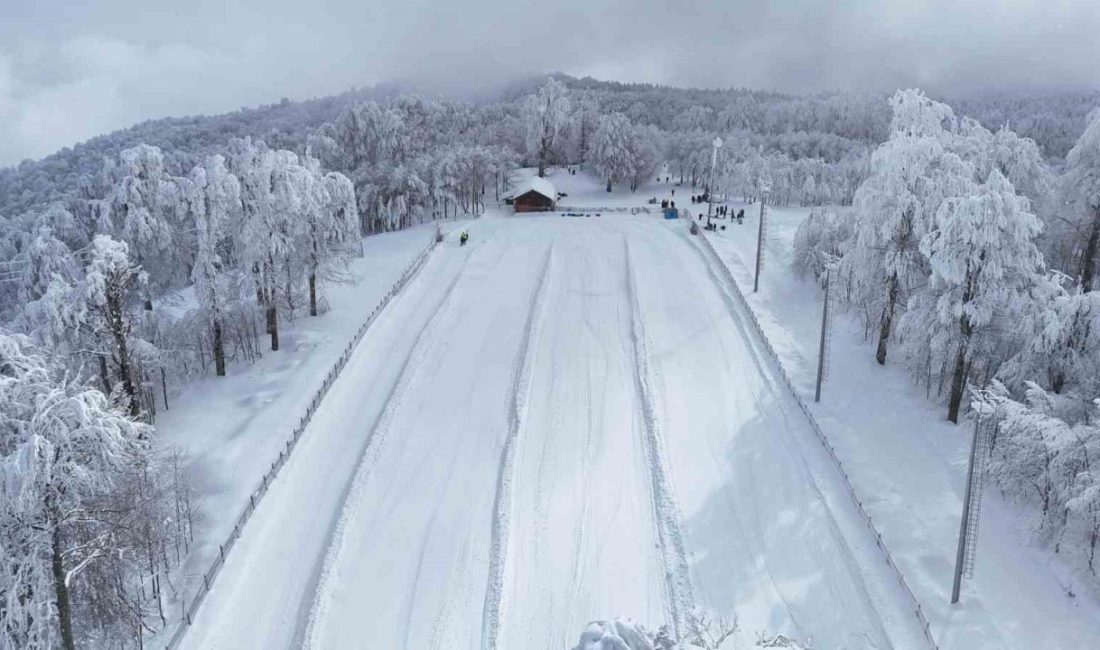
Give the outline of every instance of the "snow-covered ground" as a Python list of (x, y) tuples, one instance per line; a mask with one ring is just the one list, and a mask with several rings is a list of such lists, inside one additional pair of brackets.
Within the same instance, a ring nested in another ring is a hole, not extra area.
[(489, 216), (468, 224), (472, 243), (459, 248), (452, 234), (368, 332), (239, 541), (183, 645), (196, 648), (373, 646), (391, 648), (569, 647), (588, 621), (614, 614), (683, 625), (694, 606), (739, 617), (746, 645), (758, 629), (814, 638), (821, 647), (920, 647), (921, 635), (825, 455), (731, 303), (729, 292), (680, 223), (651, 216)]
[[(925, 647), (921, 629), (841, 483), (841, 477), (797, 407), (719, 270), (683, 223), (646, 214), (569, 218), (551, 214), (516, 217), (492, 210), (479, 221), (444, 224), (447, 240), (369, 330), (235, 547), (185, 641), (185, 647), (566, 648), (589, 621), (615, 616), (685, 626), (694, 607), (740, 620), (736, 647), (748, 647), (761, 630), (814, 641), (814, 648)], [(1100, 636), (1100, 605), (1044, 551), (1032, 548), (1013, 519), (1014, 509), (987, 491), (976, 578), (966, 584), (960, 607), (947, 606), (965, 462), (966, 431), (946, 424), (900, 369), (875, 366), (853, 323), (838, 316), (825, 401), (814, 411), (844, 461), (858, 492), (930, 618), (940, 648), (1092, 647)], [(221, 399), (237, 407), (239, 426), (210, 416), (211, 429), (192, 440), (191, 449), (225, 488), (211, 492), (229, 527), (243, 500), (272, 457), (332, 359), (307, 357), (305, 378), (284, 362), (276, 399), (265, 410), (262, 371), (189, 399)], [(807, 209), (774, 209), (762, 292), (748, 299), (803, 395), (811, 394), (821, 297), (813, 284), (793, 277), (787, 258), (790, 238)], [(674, 186), (658, 183), (608, 194), (598, 179), (557, 169), (551, 178), (570, 206), (625, 207), (669, 197)], [(711, 236), (740, 286), (750, 292), (756, 208), (748, 205), (746, 222)], [(391, 235), (378, 252), (378, 296), (427, 241), (426, 232)], [(341, 336), (337, 317), (307, 336), (331, 340), (333, 359), (376, 300), (370, 299)], [(677, 188), (677, 205), (691, 209), (687, 187)], [(457, 246), (458, 229), (470, 230), (470, 245)]]
[[(812, 408), (849, 472), (854, 485), (930, 619), (934, 636), (942, 649), (1100, 647), (1100, 604), (1089, 582), (1074, 575), (1047, 551), (1030, 544), (1028, 524), (1015, 505), (1006, 503), (992, 486), (985, 490), (974, 579), (965, 580), (960, 605), (949, 605), (970, 432), (969, 424), (955, 426), (945, 420), (943, 407), (925, 397), (900, 367), (878, 366), (857, 322), (845, 313), (835, 315), (828, 376), (821, 403)], [(822, 293), (813, 281), (797, 279), (790, 266), (790, 242), (809, 208), (769, 208), (768, 235), (760, 293), (751, 294), (759, 207), (737, 204), (746, 210), (746, 222), (709, 235), (746, 295), (781, 360), (806, 399), (812, 399), (818, 348)]]
[[(281, 351), (267, 353), (257, 363), (232, 365), (228, 377), (208, 377), (185, 386), (169, 401), (170, 409), (157, 414), (158, 440), (186, 451), (199, 505), (196, 546), (183, 571), (201, 577), (253, 491), (278, 454), (327, 373), (353, 335), (402, 272), (429, 242), (434, 229), (421, 228), (364, 238), (364, 256), (352, 261), (353, 284), (327, 286), (322, 290), (332, 309), (315, 318), (304, 315), (293, 321), (281, 323)], [(184, 595), (189, 599), (193, 589), (187, 588)]]

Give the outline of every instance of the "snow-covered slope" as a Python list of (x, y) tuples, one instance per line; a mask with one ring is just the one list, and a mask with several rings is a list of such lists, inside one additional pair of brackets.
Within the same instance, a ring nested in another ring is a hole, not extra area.
[(457, 648), (568, 647), (587, 621), (618, 614), (685, 625), (692, 606), (738, 616), (746, 635), (760, 629), (813, 637), (825, 647), (919, 647), (921, 637), (817, 442), (757, 349), (705, 259), (686, 235), (686, 224), (642, 216), (575, 217), (485, 218), (469, 225), (471, 243), (461, 248), (449, 237), (363, 340), (279, 478), (247, 527), (184, 644), (196, 648), (287, 647), (306, 643), (314, 647)]
[[(816, 417), (840, 456), (864, 505), (881, 530), (886, 543), (929, 618), (936, 641), (945, 650), (984, 648), (1067, 648), (1100, 647), (1100, 603), (1087, 577), (1077, 576), (1050, 553), (1029, 543), (1030, 522), (994, 489), (985, 490), (974, 577), (965, 581), (960, 604), (949, 604), (968, 453), (970, 422), (957, 426), (945, 421), (939, 404), (927, 398), (900, 366), (877, 366), (858, 322), (841, 311), (834, 317), (828, 377), (820, 404), (812, 406)], [(741, 287), (793, 381), (807, 398), (813, 394), (821, 313), (821, 292), (814, 282), (797, 278), (790, 267), (790, 245), (795, 231), (810, 209), (769, 207), (768, 239), (760, 292), (751, 294), (759, 205), (745, 207), (746, 221), (709, 236)]]

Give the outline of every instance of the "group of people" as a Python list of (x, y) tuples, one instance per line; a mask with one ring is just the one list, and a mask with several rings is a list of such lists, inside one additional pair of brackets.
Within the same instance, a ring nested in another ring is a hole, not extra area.
[(675, 201), (670, 199), (665, 199), (661, 201), (661, 209), (673, 208), (677, 207), (676, 206)]
[(461, 231), (459, 238), (460, 246), (464, 246), (467, 242), (469, 238), (468, 231)]
[(695, 204), (707, 203), (709, 200), (709, 194), (706, 192), (700, 195), (692, 195), (691, 198), (692, 203)]

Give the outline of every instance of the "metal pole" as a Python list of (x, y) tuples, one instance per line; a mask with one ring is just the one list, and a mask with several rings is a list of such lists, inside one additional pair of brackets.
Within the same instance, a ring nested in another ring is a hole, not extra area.
[(754, 287), (753, 292), (756, 293), (759, 287), (759, 280), (761, 268), (764, 229), (765, 209), (767, 194), (767, 188), (761, 194), (761, 199), (760, 214), (758, 228), (758, 245), (756, 258), (754, 282)]
[(951, 604), (957, 604), (960, 597), (961, 582), (965, 561), (965, 555), (969, 526), (973, 478), (979, 429), (981, 419), (980, 414), (975, 421), (972, 437), (963, 507), (958, 540), (957, 554), (951, 598)]
[(815, 394), (815, 402), (820, 402), (822, 384), (823, 380), (826, 348), (826, 335), (828, 324), (828, 317), (830, 290), (831, 268), (826, 267), (825, 291), (825, 295), (822, 313), (821, 329), (819, 349), (819, 361), (817, 371)]

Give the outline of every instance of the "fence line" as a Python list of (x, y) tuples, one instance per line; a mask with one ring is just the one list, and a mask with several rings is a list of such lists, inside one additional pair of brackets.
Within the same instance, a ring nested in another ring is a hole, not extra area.
[(339, 358), (329, 370), (284, 446), (263, 476), (242, 510), (233, 529), (219, 548), (219, 552), (203, 575), (196, 592), (189, 602), (181, 600), (181, 611), (176, 630), (166, 646), (167, 650), (172, 650), (180, 644), (190, 626), (197, 611), (224, 565), (226, 556), (232, 549), (257, 506), (296, 446), (302, 434), (320, 405), (323, 399), (346, 365), (357, 345), (386, 306), (409, 282), (422, 267), (440, 240), (438, 225), (432, 240), (403, 272), (399, 278), (366, 319), (346, 346)]
[(785, 368), (766, 335), (758, 319), (726, 264), (718, 254), (710, 240), (701, 233), (699, 238), (704, 242), (704, 247), (717, 264), (720, 272), (733, 288), (739, 304), (748, 315), (756, 331), (766, 350), (771, 357), (789, 391), (806, 417), (819, 441), (825, 448), (842, 475), (844, 484), (851, 499), (867, 526), (875, 537), (875, 542), (910, 601), (925, 636), (932, 648), (938, 650), (939, 646), (933, 638), (929, 622), (919, 601), (905, 579), (868, 512), (864, 508), (861, 500), (855, 490), (840, 458), (824, 433), (810, 409), (796, 389)]
[(607, 207), (577, 206), (570, 206), (556, 205), (554, 211), (555, 212), (605, 213), (653, 214), (664, 212), (659, 206), (629, 206)]

